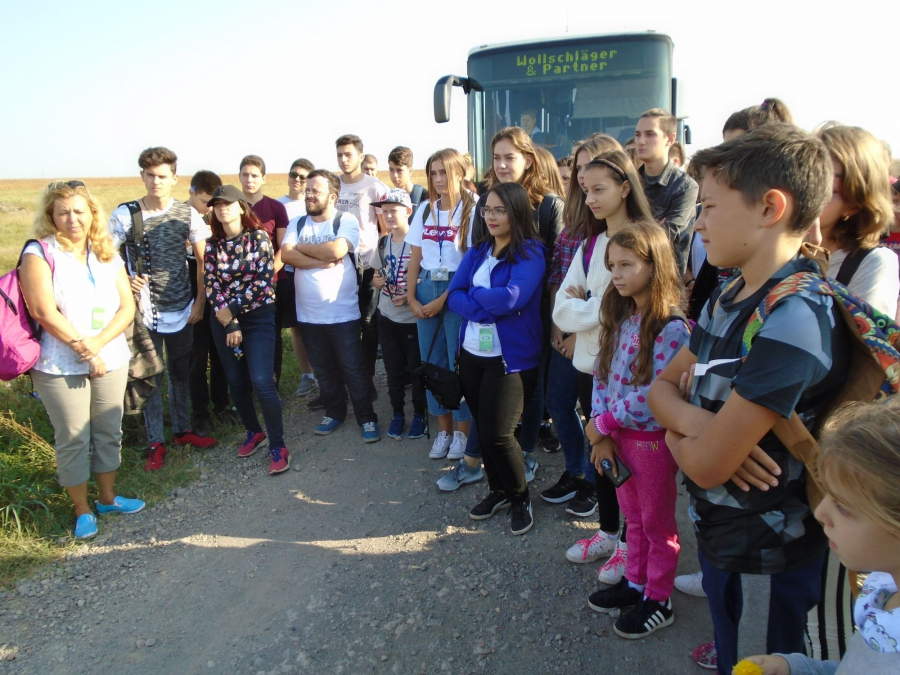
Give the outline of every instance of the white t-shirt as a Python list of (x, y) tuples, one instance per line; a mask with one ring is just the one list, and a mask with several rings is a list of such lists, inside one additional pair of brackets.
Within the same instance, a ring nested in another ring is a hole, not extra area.
[(699, 234), (695, 232), (693, 235), (690, 247), (690, 268), (694, 278), (696, 278), (703, 264), (706, 260), (707, 256), (704, 245)]
[[(126, 205), (117, 208), (111, 215), (108, 226), (115, 247), (119, 248), (125, 241), (128, 234), (133, 228), (132, 216)], [(170, 312), (158, 312), (156, 318), (156, 332), (165, 334), (178, 332), (186, 326), (193, 304), (192, 299), (183, 310)], [(204, 241), (211, 236), (211, 230), (201, 215), (192, 206), (190, 210), (191, 216), (188, 239), (191, 244)], [(154, 324), (149, 284), (144, 284), (140, 294), (142, 317), (144, 325), (152, 329)], [(149, 212), (142, 209), (142, 216), (143, 220), (161, 215), (171, 208), (176, 200), (172, 199), (167, 207), (159, 211)], [(129, 274), (133, 274), (133, 270), (129, 269)]]
[(343, 212), (336, 237), (333, 228), (334, 213), (330, 219), (320, 223), (307, 216), (303, 229), (298, 232), (299, 221), (289, 223), (282, 245), (295, 245), (299, 243), (316, 244), (331, 242), (338, 238), (345, 238), (349, 244), (349, 253), (343, 257), (342, 264), (329, 269), (296, 269), (294, 277), (297, 317), (300, 322), (316, 324), (335, 324), (361, 319), (358, 302), (358, 286), (355, 264), (350, 253), (355, 251), (360, 243), (360, 224), (352, 214)]
[[(452, 213), (452, 219), (449, 210), (440, 210), (440, 201), (436, 202), (437, 211), (429, 209), (428, 219), (423, 222), (423, 212), (429, 202), (423, 202), (414, 215), (406, 239), (407, 243), (422, 248), (421, 269), (430, 270), (445, 267), (452, 272), (458, 268), (464, 254), (460, 249), (460, 242), (457, 235), (461, 225), (463, 208), (461, 199)], [(471, 248), (471, 238), (476, 207), (474, 205), (471, 210), (466, 241), (467, 246)]]
[(335, 207), (343, 212), (352, 214), (360, 225), (360, 237), (358, 254), (366, 266), (379, 238), (378, 222), (373, 204), (378, 204), (387, 193), (388, 189), (384, 184), (371, 176), (364, 174), (358, 182), (351, 184), (346, 183), (341, 175), (341, 190)]
[[(849, 290), (881, 312), (893, 318), (897, 313), (900, 290), (900, 262), (896, 253), (885, 247), (878, 247), (870, 252), (861, 263), (848, 285)], [(846, 251), (838, 250), (831, 254), (828, 272), (828, 277), (835, 280), (847, 255)]]
[[(44, 238), (54, 262), (53, 283), (54, 299), (59, 311), (82, 336), (97, 336), (110, 322), (121, 305), (116, 281), (124, 262), (118, 255), (106, 263), (101, 263), (93, 253), (89, 251), (86, 267), (75, 256), (62, 250), (55, 237)], [(82, 375), (90, 373), (90, 363), (82, 361), (71, 347), (52, 336), (49, 331), (43, 331), (41, 338), (41, 354), (34, 367), (37, 371), (55, 375)], [(114, 338), (100, 350), (100, 356), (109, 372), (128, 365), (131, 355), (124, 332)], [(26, 247), (25, 254), (38, 256), (43, 259), (43, 252), (39, 244), (33, 243)], [(101, 327), (93, 328), (95, 319)]]
[(285, 207), (289, 221), (306, 214), (305, 201), (304, 199), (293, 200), (288, 196), (286, 195), (276, 200), (281, 203), (285, 206)]
[[(495, 324), (491, 323), (486, 324), (470, 321), (467, 324), (464, 338), (463, 347), (473, 355), (485, 357), (493, 357), (502, 355), (502, 350)], [(499, 261), (494, 256), (490, 256), (480, 264), (473, 276), (473, 287), (491, 288), (490, 274)], [(480, 348), (480, 337), (482, 329), (491, 331), (492, 337), (492, 348), (489, 352)]]

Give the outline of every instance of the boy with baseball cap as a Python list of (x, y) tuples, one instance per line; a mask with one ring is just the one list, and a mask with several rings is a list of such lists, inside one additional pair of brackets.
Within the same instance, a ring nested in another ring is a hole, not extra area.
[[(391, 189), (379, 204), (389, 233), (381, 237), (370, 258), (369, 265), (374, 270), (373, 285), (378, 291), (379, 324), (378, 328), (393, 415), (387, 435), (400, 441), (405, 426), (404, 397), (405, 383), (421, 362), (416, 320), (407, 302), (407, 274), (411, 251), (405, 240), (409, 227), (409, 218), (412, 213), (412, 204), (409, 194), (404, 189)], [(414, 415), (407, 437), (413, 439), (424, 437), (426, 426), (426, 399), (424, 391), (416, 378), (412, 377), (412, 394)]]

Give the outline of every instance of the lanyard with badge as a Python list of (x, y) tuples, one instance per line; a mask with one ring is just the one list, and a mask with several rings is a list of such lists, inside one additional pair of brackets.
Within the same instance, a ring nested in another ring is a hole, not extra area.
[[(440, 225), (440, 212), (441, 198), (437, 203), (437, 208), (433, 214), (436, 224), (436, 237), (438, 242), (439, 252), (439, 266), (435, 269), (431, 271), (431, 279), (435, 281), (449, 281), (449, 269), (443, 265), (442, 256), (442, 245), (445, 238), (442, 235)], [(448, 228), (452, 233), (452, 220), (463, 203), (461, 198), (456, 207), (449, 217), (448, 224)], [(454, 231), (453, 235), (455, 239), (456, 234)]]
[(395, 257), (393, 253), (392, 239), (388, 236), (389, 255), (387, 260), (389, 272), (388, 279), (388, 295), (394, 298), (392, 289), (396, 289), (400, 292), (399, 285), (399, 279), (402, 268), (402, 262), (407, 243), (404, 240), (401, 250), (399, 258)]
[[(478, 348), (480, 352), (494, 352), (494, 331), (493, 324), (478, 324)], [(494, 267), (490, 264), (491, 256), (489, 255), (483, 264), (488, 266), (488, 287), (490, 287), (490, 274)]]

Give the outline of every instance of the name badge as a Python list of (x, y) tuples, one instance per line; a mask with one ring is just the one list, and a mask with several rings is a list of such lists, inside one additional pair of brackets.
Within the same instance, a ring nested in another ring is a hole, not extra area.
[(432, 270), (431, 275), (431, 279), (434, 281), (449, 281), (449, 269), (445, 267), (439, 267)]
[(105, 314), (105, 308), (94, 308), (92, 312), (91, 323), (91, 330), (101, 330), (106, 327)]
[(479, 330), (479, 351), (486, 352), (492, 352), (494, 348), (493, 331), (490, 327), (481, 327)]

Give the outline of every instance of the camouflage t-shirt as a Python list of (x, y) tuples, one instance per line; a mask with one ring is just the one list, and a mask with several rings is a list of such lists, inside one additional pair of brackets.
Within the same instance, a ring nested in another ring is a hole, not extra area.
[[(788, 297), (774, 309), (757, 334), (746, 361), (741, 362), (741, 340), (751, 314), (774, 285), (796, 271), (817, 271), (813, 263), (799, 256), (784, 266), (756, 294), (737, 302), (732, 299), (743, 287), (743, 281), (723, 294), (726, 284), (713, 292), (691, 336), (689, 348), (699, 364), (709, 364), (705, 372), (696, 378), (690, 402), (712, 412), (719, 412), (733, 389), (744, 398), (788, 418), (795, 409), (810, 429), (826, 402), (837, 393), (846, 376), (850, 352), (847, 329), (838, 316), (830, 297), (803, 292)], [(792, 456), (771, 431), (758, 444), (781, 466), (779, 485), (766, 491), (752, 488), (746, 493), (731, 482), (705, 491), (686, 477), (700, 550), (711, 564), (726, 571), (756, 574), (776, 574), (805, 564), (826, 552), (827, 539), (811, 512), (806, 495), (806, 472), (803, 464)]]

